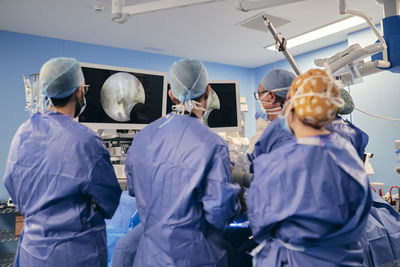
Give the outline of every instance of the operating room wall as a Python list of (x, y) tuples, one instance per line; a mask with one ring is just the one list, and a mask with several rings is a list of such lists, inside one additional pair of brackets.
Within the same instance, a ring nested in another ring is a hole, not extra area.
[[(395, 150), (395, 140), (400, 140), (400, 122), (381, 119), (369, 116), (356, 110), (352, 114), (352, 118), (354, 123), (368, 134), (370, 139), (366, 151), (374, 154), (371, 163), (376, 173), (370, 177), (371, 182), (381, 182), (385, 183), (384, 191), (388, 191), (392, 185), (399, 185), (400, 175), (393, 171), (396, 165)], [(378, 115), (400, 119), (400, 111), (399, 107), (400, 95), (400, 75), (386, 71), (381, 72), (363, 78), (363, 82), (350, 87), (350, 91), (355, 103), (356, 107), (363, 111)], [(362, 47), (376, 42), (377, 38), (371, 30), (364, 30), (349, 35), (348, 40), (348, 46), (359, 42)]]
[[(399, 185), (400, 175), (393, 171), (396, 165), (394, 141), (400, 139), (400, 122), (384, 120), (372, 117), (355, 110), (348, 118), (358, 127), (364, 131), (369, 135), (369, 143), (365, 151), (375, 154), (370, 162), (376, 174), (370, 176), (370, 182), (382, 182), (386, 185), (382, 188), (384, 192), (388, 192), (391, 185)], [(367, 112), (383, 116), (393, 117), (400, 119), (400, 111), (399, 107), (400, 95), (400, 75), (392, 73), (388, 71), (384, 71), (363, 78), (363, 82), (358, 84), (353, 85), (348, 88), (353, 98), (356, 107)], [(313, 60), (317, 58), (329, 57), (355, 43), (360, 43), (361, 47), (374, 43), (377, 39), (373, 32), (369, 29), (365, 29), (348, 35), (347, 41), (333, 45), (298, 56), (294, 57), (301, 70), (304, 71), (315, 67)], [(275, 67), (291, 70), (290, 66), (285, 59), (278, 62), (259, 67), (254, 70), (254, 77), (255, 81), (259, 81), (268, 71)]]
[[(22, 74), (26, 75), (39, 72), (41, 65), (50, 58), (60, 56), (73, 57), (82, 62), (110, 65), (164, 72), (168, 71), (173, 62), (180, 58), (175, 57), (117, 48), (70, 41), (4, 31), (0, 31), (0, 61), (1, 95), (2, 103), (0, 107), (0, 125), (1, 129), (0, 150), (0, 176), (4, 174), (7, 156), (12, 138), (21, 123), (30, 117), (25, 109), (25, 95)], [(204, 62), (210, 79), (215, 80), (238, 80), (240, 83), (241, 95), (251, 99), (254, 84), (253, 69), (208, 62)], [(254, 115), (254, 107), (249, 104), (249, 111), (246, 115), (246, 135), (251, 136), (255, 130)], [(9, 198), (2, 182), (0, 188), (0, 199)]]

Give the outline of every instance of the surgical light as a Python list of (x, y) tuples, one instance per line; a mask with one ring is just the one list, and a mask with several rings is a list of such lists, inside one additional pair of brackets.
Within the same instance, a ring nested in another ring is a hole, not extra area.
[[(333, 23), (300, 35), (289, 39), (287, 39), (287, 48), (291, 48), (319, 39), (350, 28), (366, 23), (365, 20), (359, 17), (352, 16), (342, 20)], [(275, 44), (267, 47), (265, 48), (267, 49), (275, 51)]]

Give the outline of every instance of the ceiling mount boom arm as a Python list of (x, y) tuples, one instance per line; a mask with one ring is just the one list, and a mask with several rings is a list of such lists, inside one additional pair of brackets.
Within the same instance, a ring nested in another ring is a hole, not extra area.
[(300, 75), (301, 71), (294, 59), (289, 51), (286, 46), (286, 41), (284, 37), (283, 39), (279, 33), (278, 34), (275, 28), (269, 19), (265, 16), (263, 16), (264, 22), (264, 23), (267, 28), (271, 33), (273, 37), (276, 42), (276, 46), (278, 50), (279, 51), (283, 53), (289, 63), (296, 74), (296, 75)]
[(239, 11), (247, 12), (249, 11), (266, 8), (270, 7), (283, 5), (295, 2), (300, 2), (306, 0), (267, 0), (269, 1), (263, 0), (237, 0), (236, 7)]
[(349, 14), (357, 16), (363, 18), (367, 23), (379, 40), (383, 47), (383, 61), (380, 61), (378, 66), (381, 67), (386, 68), (390, 67), (390, 63), (388, 60), (387, 45), (385, 40), (379, 32), (370, 18), (364, 14), (360, 12), (352, 10), (347, 9), (347, 5), (346, 0), (340, 0), (339, 8), (340, 14)]
[(122, 23), (126, 22), (129, 16), (146, 13), (154, 12), (169, 9), (181, 7), (185, 7), (194, 5), (203, 4), (221, 1), (226, 1), (224, 0), (160, 0), (152, 2), (140, 4), (125, 6), (125, 0), (112, 0), (112, 20), (116, 22)]

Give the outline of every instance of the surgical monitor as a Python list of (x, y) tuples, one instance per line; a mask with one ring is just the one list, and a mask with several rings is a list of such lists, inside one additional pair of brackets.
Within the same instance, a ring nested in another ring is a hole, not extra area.
[[(212, 89), (209, 96), (207, 109), (203, 115), (203, 121), (211, 128), (215, 131), (220, 132), (239, 131), (239, 112), (240, 106), (239, 99), (240, 101), (239, 82), (234, 80), (223, 80), (219, 81), (208, 81)], [(173, 103), (169, 97), (167, 97), (166, 114), (171, 113)], [(168, 90), (170, 89), (170, 85), (168, 83)]]
[(85, 63), (81, 63), (82, 68), (86, 84), (90, 85), (86, 98), (87, 105), (83, 113), (80, 115), (78, 121), (93, 129), (142, 129), (148, 124), (165, 115), (167, 79), (167, 74), (165, 73), (110, 66)]

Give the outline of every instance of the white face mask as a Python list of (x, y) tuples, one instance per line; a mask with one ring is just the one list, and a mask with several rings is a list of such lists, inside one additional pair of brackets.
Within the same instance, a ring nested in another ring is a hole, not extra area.
[(259, 106), (260, 104), (260, 109), (262, 112), (267, 114), (268, 115), (280, 114), (282, 110), (282, 107), (268, 108), (267, 109), (263, 107), (263, 105), (261, 101), (262, 100), (258, 100)]
[(205, 112), (206, 110), (206, 108), (202, 107), (202, 105), (198, 102), (194, 100), (187, 100), (189, 101), (175, 105), (172, 106), (172, 111), (173, 111), (178, 114), (184, 115), (188, 110), (192, 111), (193, 110), (199, 110)]
[[(80, 106), (80, 110), (79, 113), (75, 113), (74, 119), (75, 118), (76, 118), (80, 116), (84, 111), (86, 106), (86, 99), (84, 95), (83, 98), (84, 104), (81, 106)], [(79, 104), (80, 105), (80, 102)]]
[(83, 99), (84, 97), (84, 103), (80, 110), (78, 117), (79, 116), (84, 112), (84, 111), (86, 107), (86, 98), (84, 95)]
[[(258, 101), (260, 106), (261, 111), (267, 114), (268, 115), (277, 115), (281, 113), (282, 109), (282, 107), (281, 106), (273, 108), (264, 108), (262, 100), (267, 97), (268, 93), (269, 95), (271, 91), (272, 92), (287, 90), (289, 88), (277, 88), (279, 89), (274, 89), (270, 90), (266, 93), (261, 96)], [(271, 104), (269, 105), (276, 104), (271, 101), (264, 101), (264, 103)]]

